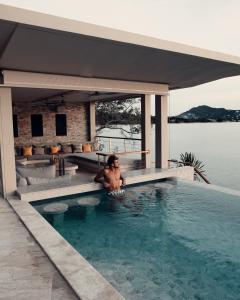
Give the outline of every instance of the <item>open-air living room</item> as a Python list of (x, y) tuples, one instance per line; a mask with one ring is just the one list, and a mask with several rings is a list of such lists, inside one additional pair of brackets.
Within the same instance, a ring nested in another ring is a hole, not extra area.
[[(84, 161), (88, 162), (84, 157), (94, 154), (97, 158), (98, 145), (91, 136), (91, 131), (90, 126), (95, 127), (94, 120), (90, 121), (90, 111), (92, 104), (86, 101), (87, 93), (78, 93), (74, 100), (68, 101), (70, 96), (65, 95), (59, 91), (51, 91), (47, 98), (41, 98), (43, 93), (48, 91), (32, 90), (32, 94), (24, 101), (18, 102), (18, 91), (16, 91), (16, 101), (13, 106), (13, 116), (14, 138), (18, 188), (23, 190), (32, 185), (40, 187), (42, 185), (53, 185), (70, 183), (73, 178), (82, 179), (79, 181), (86, 181), (87, 175), (96, 171), (97, 165), (94, 161), (87, 167)], [(80, 177), (84, 171), (84, 178)], [(71, 97), (73, 100), (73, 93)]]
[[(146, 128), (146, 112), (151, 123), (151, 98), (148, 104), (148, 113), (145, 108), (145, 96), (120, 93), (105, 93), (82, 91), (67, 91), (15, 88), (12, 93), (13, 109), (13, 125), (16, 171), (17, 195), (22, 199), (34, 200), (49, 197), (49, 191), (55, 195), (59, 195), (59, 187), (63, 193), (70, 194), (99, 188), (98, 184), (94, 183), (94, 177), (98, 171), (106, 166), (108, 156), (115, 153), (120, 157), (121, 171), (131, 178), (133, 174), (136, 176), (154, 166), (151, 156), (150, 144), (151, 138), (151, 127)], [(124, 137), (113, 134), (104, 135), (104, 129), (117, 128), (120, 114), (121, 123), (119, 129), (132, 122), (138, 123), (131, 127)], [(126, 111), (122, 107), (133, 107), (138, 111), (137, 116)], [(147, 130), (148, 140), (143, 136)], [(112, 120), (108, 120), (109, 116), (113, 116)], [(109, 107), (111, 111), (108, 114)], [(140, 173), (136, 171), (141, 169)]]
[(93, 182), (93, 177), (104, 162), (102, 158), (97, 155), (100, 151), (99, 147), (100, 145), (96, 137), (95, 112), (95, 101), (89, 102), (90, 97), (94, 96), (95, 92), (75, 92), (49, 91), (36, 89), (28, 90), (23, 90), (17, 89), (13, 93), (13, 122), (16, 168), (18, 191), (39, 190), (43, 188), (87, 183), (88, 182)]

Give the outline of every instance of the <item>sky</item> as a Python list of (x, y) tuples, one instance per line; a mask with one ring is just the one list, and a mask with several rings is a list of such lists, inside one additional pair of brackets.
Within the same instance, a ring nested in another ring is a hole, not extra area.
[[(0, 3), (34, 10), (59, 16), (119, 29), (181, 43), (234, 55), (240, 56), (240, 0), (138, 0), (54, 0), (48, 1), (44, 0), (40, 1), (34, 0), (0, 0)], [(169, 111), (169, 115), (176, 115), (198, 105), (208, 105), (214, 107), (223, 107), (229, 109), (240, 109), (240, 76), (220, 80), (192, 88), (178, 90), (170, 92)]]

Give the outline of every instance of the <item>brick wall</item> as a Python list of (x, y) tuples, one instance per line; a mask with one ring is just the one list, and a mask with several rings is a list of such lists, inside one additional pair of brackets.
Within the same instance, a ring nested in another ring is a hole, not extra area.
[[(67, 122), (67, 136), (56, 136), (55, 119), (56, 112), (52, 112), (45, 106), (32, 107), (30, 104), (13, 105), (13, 113), (17, 115), (18, 125), (18, 136), (14, 139), (16, 145), (37, 144), (43, 144), (43, 145), (51, 143), (73, 143), (84, 142), (88, 141), (89, 137), (89, 105), (86, 103), (76, 104), (66, 104), (63, 106), (58, 107), (58, 113), (62, 114), (66, 114)], [(42, 114), (43, 118), (43, 137), (32, 137), (31, 130), (31, 114)]]

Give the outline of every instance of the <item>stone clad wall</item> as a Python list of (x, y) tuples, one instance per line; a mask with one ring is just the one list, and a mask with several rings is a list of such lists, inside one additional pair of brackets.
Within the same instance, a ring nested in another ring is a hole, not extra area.
[[(29, 104), (13, 105), (13, 113), (17, 115), (18, 123), (18, 137), (15, 138), (15, 145), (25, 145), (44, 144), (42, 145), (53, 143), (79, 143), (88, 141), (89, 137), (89, 107), (88, 103), (80, 103), (76, 104), (66, 104), (63, 106), (58, 107), (58, 114), (67, 114), (67, 136), (56, 136), (55, 119), (56, 113), (48, 110), (47, 106), (43, 106), (33, 107)], [(32, 137), (31, 130), (31, 114), (42, 114), (43, 118), (43, 137)]]

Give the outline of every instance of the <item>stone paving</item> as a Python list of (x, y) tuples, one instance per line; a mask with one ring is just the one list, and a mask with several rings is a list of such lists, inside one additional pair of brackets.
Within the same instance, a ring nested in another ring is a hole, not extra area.
[(6, 201), (0, 198), (0, 300), (24, 300), (28, 299), (35, 300), (74, 300), (79, 299), (47, 257), (21, 222), (18, 217)]

